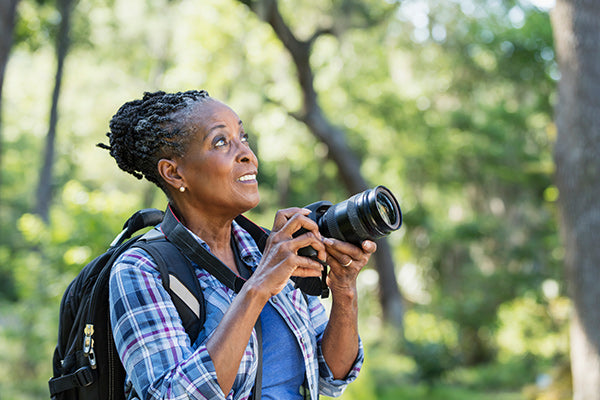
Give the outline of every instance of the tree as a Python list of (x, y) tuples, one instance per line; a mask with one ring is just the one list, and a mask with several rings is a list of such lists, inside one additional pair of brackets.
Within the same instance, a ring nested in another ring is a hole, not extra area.
[[(415, 203), (405, 214), (406, 235), (402, 242), (410, 242), (415, 263), (429, 290), (430, 300), (416, 297), (416, 302), (457, 324), (459, 361), (466, 366), (494, 361), (499, 347), (489, 333), (498, 330), (498, 307), (525, 293), (535, 296), (542, 304), (547, 303), (540, 288), (545, 279), (558, 279), (559, 264), (550, 254), (558, 247), (551, 204), (542, 195), (551, 184), (552, 163), (548, 135), (552, 109), (549, 105), (555, 87), (551, 29), (547, 14), (531, 6), (509, 2), (476, 2), (474, 8), (464, 7), (466, 3), (426, 0), (417, 2), (404, 2), (400, 8), (399, 20), (394, 27), (402, 53), (395, 58), (400, 62), (409, 55), (413, 69), (408, 73), (399, 67), (395, 77), (408, 87), (418, 82), (420, 90), (401, 104), (391, 96), (381, 109), (396, 108), (396, 118), (386, 118), (405, 139), (397, 145), (407, 166), (403, 175)], [(407, 289), (405, 297), (415, 299)]]
[[(302, 110), (290, 114), (295, 118), (306, 125), (315, 137), (328, 147), (328, 156), (337, 165), (340, 176), (347, 190), (351, 193), (358, 193), (368, 189), (368, 185), (360, 170), (361, 161), (347, 143), (344, 131), (330, 122), (319, 104), (318, 94), (314, 86), (314, 73), (310, 63), (310, 57), (313, 44), (320, 36), (334, 32), (334, 26), (318, 29), (306, 40), (302, 40), (297, 37), (288, 25), (281, 14), (276, 0), (239, 0), (245, 4), (263, 20), (269, 24), (293, 60), (297, 73), (298, 82), (302, 93), (303, 103)], [(384, 318), (394, 326), (401, 327), (403, 310), (401, 296), (397, 286), (391, 249), (386, 239), (378, 240), (378, 250), (375, 254), (376, 266), (379, 275), (380, 297)], [(347, 2), (350, 8), (352, 2)]]
[(39, 179), (36, 195), (36, 212), (43, 220), (47, 222), (49, 218), (49, 212), (52, 196), (52, 173), (55, 155), (56, 130), (58, 119), (58, 105), (63, 75), (64, 63), (69, 50), (70, 42), (71, 16), (75, 0), (58, 0), (57, 7), (61, 17), (56, 38), (56, 57), (57, 65), (54, 88), (52, 95), (49, 125), (44, 152), (43, 163), (40, 170)]
[(600, 3), (582, 0), (558, 0), (552, 15), (552, 20), (561, 79), (558, 86), (559, 94), (555, 120), (558, 132), (555, 148), (556, 175), (555, 180), (560, 193), (559, 200), (562, 234), (565, 246), (565, 263), (574, 309), (571, 325), (571, 364), (575, 400), (600, 400), (600, 309), (598, 305), (600, 297), (600, 286), (597, 281), (600, 270), (600, 249), (597, 244), (600, 233), (600, 113), (600, 40)]
[[(15, 24), (16, 7), (17, 7), (18, 0), (0, 0), (0, 171), (2, 171), (2, 154), (3, 150), (2, 143), (3, 139), (2, 132), (2, 91), (6, 66), (12, 43), (13, 32)], [(0, 176), (0, 189), (2, 185), (1, 173)]]

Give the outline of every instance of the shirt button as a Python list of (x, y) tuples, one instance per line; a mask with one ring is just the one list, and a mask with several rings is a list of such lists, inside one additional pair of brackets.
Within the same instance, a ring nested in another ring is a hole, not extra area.
[(278, 299), (275, 297), (273, 297), (272, 300), (273, 303), (276, 304), (278, 303)]
[(300, 337), (300, 343), (304, 343), (304, 338), (302, 337)]

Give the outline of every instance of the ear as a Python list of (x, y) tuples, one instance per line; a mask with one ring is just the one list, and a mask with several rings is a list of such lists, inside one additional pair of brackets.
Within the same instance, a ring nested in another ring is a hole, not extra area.
[(171, 188), (178, 191), (180, 187), (185, 186), (185, 182), (183, 177), (178, 173), (178, 165), (176, 161), (168, 159), (160, 159), (157, 166), (159, 173), (163, 179)]

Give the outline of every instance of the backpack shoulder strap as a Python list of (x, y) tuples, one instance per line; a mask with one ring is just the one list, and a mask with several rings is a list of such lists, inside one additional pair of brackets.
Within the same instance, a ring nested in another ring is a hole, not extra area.
[(173, 243), (185, 256), (207, 271), (224, 285), (238, 293), (245, 282), (243, 278), (237, 275), (218, 259), (196, 241), (185, 227), (179, 221), (169, 206), (166, 212), (160, 228), (169, 242)]
[(159, 230), (153, 229), (143, 236), (135, 246), (146, 250), (155, 261), (161, 276), (163, 285), (169, 294), (179, 314), (184, 328), (193, 344), (205, 322), (205, 308), (203, 292), (191, 262), (170, 242), (163, 235)]
[(267, 240), (271, 230), (264, 228), (257, 225), (253, 222), (243, 215), (240, 215), (234, 219), (241, 227), (249, 233), (254, 240), (260, 251), (264, 252)]

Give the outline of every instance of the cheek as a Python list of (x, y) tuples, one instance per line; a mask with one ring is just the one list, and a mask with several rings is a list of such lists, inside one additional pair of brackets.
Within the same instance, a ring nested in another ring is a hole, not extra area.
[(196, 172), (200, 177), (204, 176), (208, 180), (217, 180), (222, 179), (230, 174), (231, 169), (228, 164), (221, 159), (217, 157), (213, 157), (211, 158), (207, 158), (203, 161), (199, 167)]

